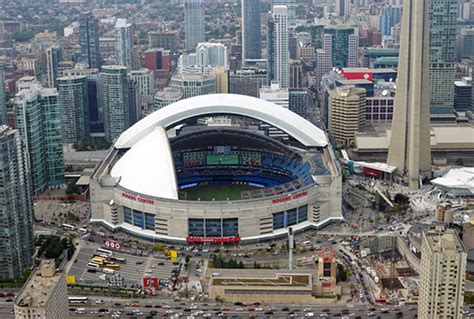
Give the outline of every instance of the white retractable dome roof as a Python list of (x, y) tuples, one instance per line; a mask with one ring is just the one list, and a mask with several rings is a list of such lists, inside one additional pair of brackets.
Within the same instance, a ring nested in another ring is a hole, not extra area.
[(141, 120), (120, 135), (114, 146), (118, 149), (130, 148), (140, 141), (153, 131), (156, 127), (161, 126), (167, 129), (175, 124), (196, 116), (219, 114), (229, 114), (245, 116), (259, 120), (269, 124), (283, 131), (307, 147), (324, 147), (328, 145), (327, 137), (323, 131), (308, 121), (291, 111), (264, 100), (247, 96), (231, 94), (214, 94), (210, 95), (204, 95), (183, 100), (177, 102), (169, 105), (157, 111)]

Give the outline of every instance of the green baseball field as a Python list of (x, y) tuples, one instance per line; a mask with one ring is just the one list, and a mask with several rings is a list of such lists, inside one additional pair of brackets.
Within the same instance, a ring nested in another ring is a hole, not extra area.
[(187, 200), (195, 200), (210, 201), (214, 200), (219, 201), (232, 200), (236, 200), (241, 199), (241, 191), (247, 191), (257, 189), (256, 187), (245, 185), (201, 185), (196, 187), (191, 188), (180, 191), (180, 199)]

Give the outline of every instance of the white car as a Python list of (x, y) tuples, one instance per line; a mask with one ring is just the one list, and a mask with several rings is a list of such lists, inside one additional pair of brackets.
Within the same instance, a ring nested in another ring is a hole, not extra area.
[(99, 299), (94, 302), (97, 304), (104, 304), (104, 300)]
[(313, 312), (309, 312), (305, 314), (305, 317), (314, 317), (314, 313)]

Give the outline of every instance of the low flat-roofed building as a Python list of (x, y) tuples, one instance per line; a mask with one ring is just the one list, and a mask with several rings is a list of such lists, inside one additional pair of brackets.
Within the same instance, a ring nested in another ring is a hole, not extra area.
[[(314, 269), (281, 270), (263, 269), (209, 269), (206, 275), (209, 285), (209, 296), (211, 300), (223, 300), (227, 302), (238, 302), (251, 303), (255, 302), (270, 303), (326, 304), (335, 302), (337, 294), (340, 294), (340, 287), (335, 286), (328, 290), (321, 290), (321, 285)], [(324, 294), (326, 298), (318, 298), (316, 296)]]
[[(465, 165), (469, 165), (474, 164), (474, 126), (470, 125), (447, 125), (443, 126), (431, 126), (430, 134), (432, 158), (443, 158), (447, 159), (448, 164), (454, 164), (458, 159), (463, 158)], [(365, 125), (355, 136), (355, 145), (350, 151), (351, 158), (357, 160), (361, 160), (382, 162), (386, 161), (389, 143), (390, 143), (391, 130), (390, 125)]]
[(64, 272), (60, 271), (56, 272), (54, 260), (43, 260), (39, 269), (35, 270), (18, 294), (15, 300), (14, 309), (16, 319), (36, 319), (40, 318), (49, 319), (58, 319), (69, 318), (68, 297)]

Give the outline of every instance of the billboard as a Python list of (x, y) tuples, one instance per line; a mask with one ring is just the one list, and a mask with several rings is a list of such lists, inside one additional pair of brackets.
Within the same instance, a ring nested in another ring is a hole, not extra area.
[(207, 155), (207, 165), (237, 165), (239, 162), (239, 156), (235, 154), (228, 155), (224, 155), (220, 154), (221, 155)]
[(143, 278), (143, 285), (144, 289), (158, 288), (159, 281), (158, 278), (157, 278), (145, 277), (147, 278)]

